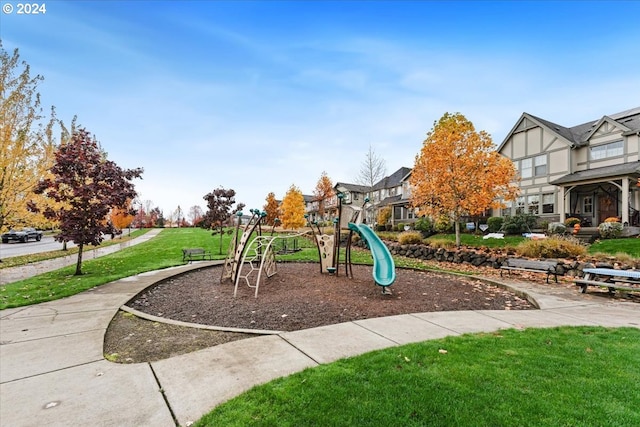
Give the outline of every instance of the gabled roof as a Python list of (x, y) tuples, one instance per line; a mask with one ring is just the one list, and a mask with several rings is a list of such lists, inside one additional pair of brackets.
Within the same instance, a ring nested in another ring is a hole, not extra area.
[(373, 186), (373, 190), (387, 189), (396, 187), (400, 185), (405, 177), (410, 173), (412, 169), (407, 167), (402, 167), (396, 171), (392, 174), (384, 178), (378, 182)]
[(313, 202), (317, 200), (316, 196), (312, 195), (303, 195), (303, 198), (305, 203), (309, 203)]
[(603, 122), (607, 121), (622, 129), (624, 134), (640, 132), (640, 106), (632, 109), (609, 115), (605, 115), (601, 119), (588, 122), (570, 127), (565, 127), (544, 119), (535, 116), (525, 112), (516, 123), (516, 124), (508, 134), (498, 148), (500, 152), (511, 136), (515, 133), (518, 126), (524, 119), (528, 119), (551, 132), (557, 135), (572, 147), (579, 147), (587, 144), (594, 131), (598, 129)]
[(337, 182), (333, 189), (337, 189), (338, 187), (342, 187), (351, 192), (366, 193), (369, 191), (369, 188), (370, 187), (356, 184)]
[(617, 177), (632, 176), (640, 177), (640, 161), (637, 161), (618, 165), (609, 166), (575, 172), (561, 177), (549, 183), (555, 185), (574, 183), (578, 183), (593, 180), (597, 180), (602, 178), (613, 179)]

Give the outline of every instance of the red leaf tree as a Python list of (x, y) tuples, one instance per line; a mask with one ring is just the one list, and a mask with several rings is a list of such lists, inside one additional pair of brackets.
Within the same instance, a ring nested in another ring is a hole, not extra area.
[[(44, 194), (57, 202), (63, 202), (61, 208), (55, 210), (49, 206), (42, 212), (46, 218), (58, 221), (61, 232), (54, 237), (61, 242), (73, 241), (79, 247), (75, 275), (81, 275), (83, 247), (88, 244), (96, 246), (101, 243), (104, 234), (112, 234), (117, 231), (108, 219), (111, 209), (125, 209), (136, 194), (132, 180), (141, 177), (143, 170), (140, 168), (124, 170), (112, 161), (107, 160), (106, 156), (90, 133), (83, 128), (74, 132), (70, 141), (60, 146), (56, 152), (54, 164), (50, 171), (52, 176), (39, 182), (34, 190), (35, 194)], [(30, 209), (38, 212), (38, 207), (32, 203)]]

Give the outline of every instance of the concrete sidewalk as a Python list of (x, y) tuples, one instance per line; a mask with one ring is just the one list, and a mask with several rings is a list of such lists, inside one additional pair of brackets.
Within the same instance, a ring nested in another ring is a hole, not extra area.
[[(21, 266), (7, 268), (0, 270), (0, 286), (50, 271), (56, 270), (70, 265), (74, 265), (77, 261), (77, 253), (63, 257), (61, 257)], [(146, 233), (136, 238), (121, 243), (89, 250), (93, 246), (88, 246), (83, 253), (83, 260), (89, 260), (113, 253), (122, 249), (150, 240), (162, 231), (162, 229), (151, 229)]]
[(164, 426), (189, 425), (217, 405), (261, 383), (311, 367), (378, 349), (469, 332), (494, 331), (502, 328), (547, 327), (569, 325), (628, 326), (640, 328), (640, 304), (613, 301), (558, 286), (513, 281), (505, 282), (511, 288), (527, 294), (539, 304), (540, 310), (512, 311), (476, 311), (421, 313), (358, 321), (237, 341), (156, 362), (125, 365), (108, 362), (103, 357), (103, 338), (110, 321), (121, 306), (143, 289), (169, 276), (216, 263), (202, 262), (126, 278), (65, 299), (26, 307), (0, 311), (0, 424), (8, 426)]

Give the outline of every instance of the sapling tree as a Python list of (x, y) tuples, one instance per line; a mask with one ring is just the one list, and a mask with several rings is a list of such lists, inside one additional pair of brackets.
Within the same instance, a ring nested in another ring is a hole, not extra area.
[(333, 183), (325, 171), (323, 171), (318, 181), (314, 190), (314, 195), (318, 201), (318, 212), (321, 217), (324, 217), (326, 205), (327, 200), (334, 195), (335, 191), (333, 187)]
[(232, 212), (231, 208), (235, 203), (235, 198), (236, 192), (232, 189), (226, 189), (220, 187), (202, 197), (207, 201), (207, 206), (208, 210), (205, 214), (202, 222), (203, 228), (214, 229), (218, 229), (220, 234), (219, 254), (222, 254), (222, 249), (223, 227), (229, 220), (233, 214), (242, 210), (246, 206), (240, 202)]
[[(121, 169), (114, 161), (107, 160), (106, 155), (100, 148), (95, 138), (86, 129), (77, 129), (73, 134), (70, 140), (59, 147), (56, 153), (50, 176), (40, 181), (33, 190), (37, 194), (43, 194), (61, 204), (57, 210), (48, 205), (42, 212), (46, 218), (57, 221), (61, 232), (54, 238), (61, 242), (73, 241), (79, 247), (75, 275), (82, 275), (82, 258), (84, 247), (88, 245), (96, 246), (101, 243), (105, 234), (113, 234), (117, 231), (109, 219), (109, 214), (112, 209), (124, 209), (129, 207), (129, 201), (137, 196), (132, 180), (141, 177), (143, 170), (139, 168), (133, 169)], [(30, 210), (39, 211), (40, 207), (35, 203), (29, 203)]]
[(279, 204), (275, 197), (275, 193), (270, 192), (265, 199), (266, 203), (263, 207), (266, 214), (265, 220), (266, 224), (271, 226), (276, 225), (275, 220), (279, 218)]

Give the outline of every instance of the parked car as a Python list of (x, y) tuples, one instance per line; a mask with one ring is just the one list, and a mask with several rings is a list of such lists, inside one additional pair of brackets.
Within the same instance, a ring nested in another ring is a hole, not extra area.
[(7, 243), (10, 241), (16, 241), (25, 243), (31, 240), (41, 241), (44, 232), (34, 229), (36, 228), (25, 227), (24, 229), (18, 230), (11, 229), (10, 231), (1, 235), (2, 243)]

